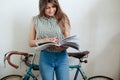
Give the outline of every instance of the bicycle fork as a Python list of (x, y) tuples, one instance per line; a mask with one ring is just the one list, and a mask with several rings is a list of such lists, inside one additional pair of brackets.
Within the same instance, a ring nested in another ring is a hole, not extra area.
[(29, 69), (28, 69), (27, 73), (24, 77), (23, 80), (29, 80), (30, 79), (30, 75), (33, 79), (34, 80), (38, 80), (32, 72), (31, 72), (33, 65), (30, 65)]

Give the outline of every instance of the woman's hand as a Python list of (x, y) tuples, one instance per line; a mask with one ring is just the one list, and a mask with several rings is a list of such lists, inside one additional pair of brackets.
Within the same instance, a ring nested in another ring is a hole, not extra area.
[(59, 43), (59, 39), (58, 41), (57, 37), (53, 37), (51, 38), (47, 38), (41, 39), (45, 42), (50, 42), (48, 41), (52, 42)]
[[(58, 45), (60, 41), (56, 38), (58, 37), (54, 37), (50, 38), (44, 38), (43, 41), (46, 42), (51, 41), (57, 43)], [(69, 47), (65, 46), (58, 46), (52, 45), (50, 46), (58, 50), (63, 51), (61, 50), (65, 50)]]

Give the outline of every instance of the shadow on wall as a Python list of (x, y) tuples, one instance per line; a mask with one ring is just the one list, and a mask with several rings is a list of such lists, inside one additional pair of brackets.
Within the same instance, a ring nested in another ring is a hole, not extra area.
[[(118, 80), (118, 78), (120, 74), (120, 44), (119, 46), (120, 40), (120, 33), (118, 34), (112, 38), (110, 42), (108, 44), (104, 49), (103, 51), (99, 52), (100, 54), (93, 58), (95, 59), (93, 60), (89, 63), (93, 65), (90, 67), (91, 71), (93, 71), (94, 76), (95, 75), (101, 75), (99, 74), (109, 76), (115, 79), (116, 80)], [(94, 75), (94, 71), (96, 71), (96, 72)]]
[(29, 30), (28, 32), (29, 28), (27, 24), (27, 21), (24, 16), (22, 17), (16, 16), (15, 15), (14, 19), (13, 23), (14, 21), (13, 28), (13, 47), (15, 50), (22, 51), (29, 51), (29, 47), (28, 42)]
[(102, 70), (105, 71), (111, 74), (109, 76), (113, 77), (114, 79), (115, 77), (115, 80), (119, 79), (118, 78), (119, 75), (120, 77), (120, 43), (119, 45), (120, 41), (120, 33), (116, 34), (118, 35), (113, 36), (113, 37), (110, 41), (106, 47), (101, 53), (105, 54), (103, 56), (102, 54), (97, 57), (99, 57), (104, 58), (102, 59), (99, 58), (98, 61), (98, 63), (104, 64), (103, 65), (104, 68), (100, 70)]
[[(120, 29), (118, 25), (120, 25), (117, 22), (115, 22), (109, 24), (112, 20), (112, 19), (117, 20), (116, 17), (115, 11), (117, 11), (118, 6), (118, 2), (120, 2), (119, 0), (113, 1), (108, 1), (110, 0), (105, 1), (101, 0), (102, 1), (97, 2), (93, 7), (89, 13), (91, 13), (87, 16), (88, 18), (90, 33), (90, 45), (89, 43), (90, 51), (91, 55), (93, 56), (89, 62), (88, 67), (89, 65), (88, 69), (89, 68), (87, 72), (90, 72), (86, 74), (90, 75), (88, 76), (97, 75), (99, 74), (109, 76), (115, 79), (116, 80), (118, 80), (118, 78), (120, 75), (120, 44), (119, 46), (120, 40), (120, 33), (118, 32), (117, 34), (113, 35), (103, 35), (104, 37), (101, 36), (102, 33), (103, 32), (107, 30), (108, 28), (108, 32), (111, 32), (109, 28), (112, 27), (114, 28), (112, 29), (116, 29), (111, 31), (116, 31), (117, 33), (118, 29)], [(103, 40), (105, 36), (108, 37), (113, 37), (106, 41), (110, 41), (104, 44), (106, 45), (103, 45), (104, 48), (99, 50), (99, 45), (97, 44), (101, 44), (98, 42), (100, 41), (99, 38), (103, 38)], [(107, 23), (100, 21), (101, 17), (102, 17), (104, 21), (106, 21), (110, 19), (111, 21), (107, 21), (109, 22)], [(106, 30), (104, 30), (104, 25), (105, 27), (106, 25)], [(107, 26), (109, 25), (114, 25), (112, 26)], [(103, 26), (99, 26), (102, 24)], [(116, 26), (116, 23), (118, 24)], [(101, 31), (101, 32), (97, 32), (100, 31)], [(107, 11), (104, 11), (105, 10)], [(111, 15), (113, 16), (110, 16)], [(101, 22), (103, 23), (100, 23)], [(102, 30), (99, 30), (100, 29)]]

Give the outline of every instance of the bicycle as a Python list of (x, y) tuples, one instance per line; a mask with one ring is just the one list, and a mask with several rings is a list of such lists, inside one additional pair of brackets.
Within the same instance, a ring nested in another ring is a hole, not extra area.
[(114, 80), (111, 78), (106, 76), (100, 75), (94, 76), (87, 78), (87, 77), (82, 68), (81, 63), (84, 63), (82, 62), (86, 63), (89, 61), (83, 59), (86, 58), (87, 58), (89, 53), (89, 51), (80, 52), (82, 53), (81, 55), (78, 51), (78, 53), (69, 53), (69, 56), (71, 56), (79, 59), (79, 65), (68, 66), (72, 69), (76, 69), (76, 74), (75, 72), (74, 79), (72, 80), (77, 80), (79, 72), (81, 75), (83, 80)]
[[(32, 70), (39, 70), (39, 69), (38, 65), (37, 65), (33, 63), (35, 57), (35, 53), (33, 56), (33, 54), (29, 54), (24, 52), (23, 52), (14, 51), (10, 52), (6, 54), (5, 53), (5, 57), (4, 61), (6, 61), (7, 60), (9, 64), (15, 68), (17, 68), (19, 67), (11, 62), (10, 61), (11, 54), (12, 56), (13, 54), (16, 55), (23, 55), (24, 57), (25, 58), (21, 60), (24, 62), (25, 62), (25, 63), (28, 67), (28, 69), (25, 75), (26, 76), (23, 76), (15, 74), (9, 75), (2, 78), (0, 80), (30, 80), (30, 76), (33, 80), (38, 80), (36, 76), (32, 73)], [(102, 75), (96, 76), (95, 76), (88, 78), (87, 77), (83, 70), (82, 69), (81, 63), (87, 63), (87, 60), (83, 60), (88, 57), (89, 51), (84, 51), (82, 52), (70, 52), (67, 54), (71, 57), (74, 57), (78, 59), (79, 59), (79, 64), (77, 65), (70, 65), (69, 68), (72, 69), (76, 69), (75, 75), (74, 76), (74, 80), (77, 80), (79, 72), (81, 75), (83, 80), (114, 80), (112, 78), (105, 76), (100, 76)], [(31, 62), (30, 63), (29, 57), (33, 57)]]

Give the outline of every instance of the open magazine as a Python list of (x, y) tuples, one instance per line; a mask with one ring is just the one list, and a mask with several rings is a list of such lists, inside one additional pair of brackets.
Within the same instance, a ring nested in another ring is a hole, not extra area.
[(50, 46), (50, 45), (61, 46), (65, 46), (73, 48), (77, 50), (79, 50), (79, 48), (78, 39), (76, 35), (72, 35), (74, 36), (70, 36), (65, 38), (61, 40), (58, 44), (54, 42), (44, 42), (36, 43), (37, 47), (34, 49), (41, 49), (42, 50)]

